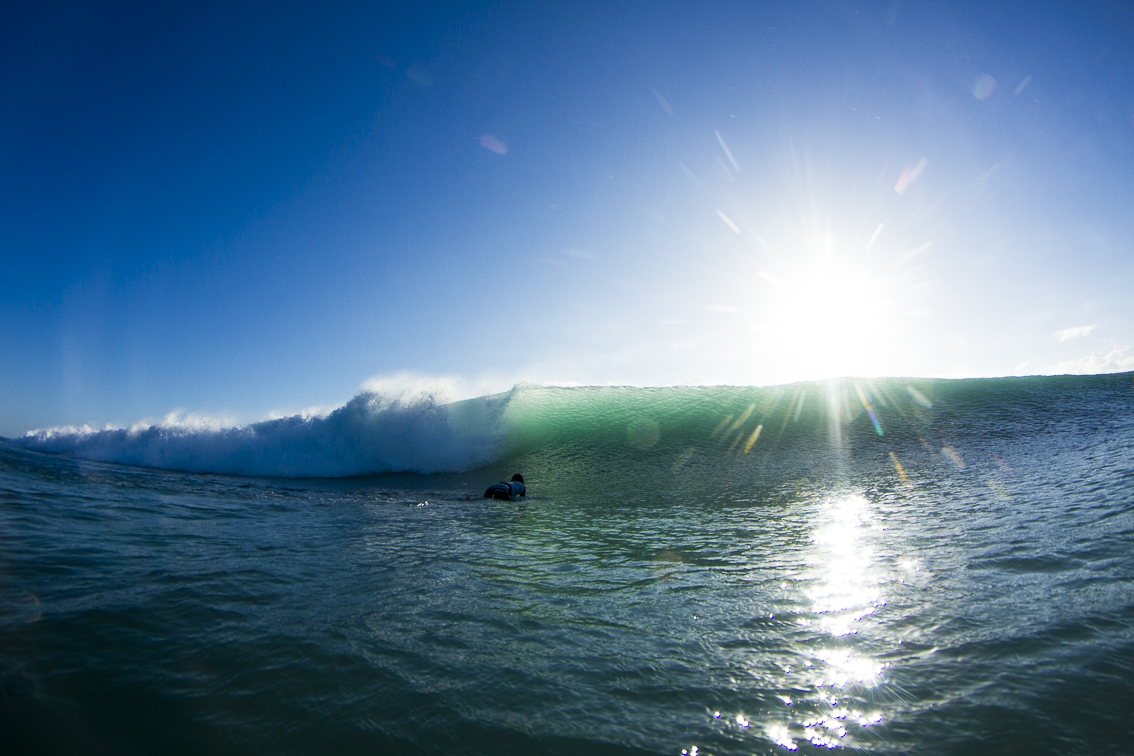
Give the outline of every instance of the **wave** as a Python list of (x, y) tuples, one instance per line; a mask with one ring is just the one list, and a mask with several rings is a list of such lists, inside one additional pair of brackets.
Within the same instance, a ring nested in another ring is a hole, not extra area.
[(182, 422), (173, 416), (158, 424), (96, 430), (89, 427), (63, 427), (31, 431), (18, 440), (26, 447), (100, 461), (182, 471), (280, 477), (345, 477), (409, 471), (425, 473), (471, 469), (493, 461), (504, 434), (502, 415), (511, 393), (447, 403), (431, 393), (411, 399), (364, 391), (341, 407), (324, 416), (293, 416), (241, 426), (229, 426), (197, 421)]
[(499, 463), (523, 463), (551, 467), (630, 469), (654, 455), (668, 470), (704, 450), (711, 459), (755, 458), (778, 450), (785, 465), (804, 457), (817, 458), (839, 450), (854, 452), (857, 460), (889, 464), (910, 449), (925, 450), (959, 465), (978, 438), (982, 448), (995, 439), (1021, 438), (1043, 432), (1060, 418), (1070, 422), (1092, 412), (1092, 402), (1119, 398), (1121, 407), (1129, 405), (1131, 375), (1111, 375), (951, 380), (939, 379), (834, 380), (767, 387), (551, 387), (521, 384), (507, 392), (450, 402), (440, 392), (390, 394), (367, 388), (343, 406), (323, 416), (292, 416), (239, 427), (172, 419), (162, 423), (100, 430), (68, 427), (31, 431), (18, 441), (26, 447), (101, 461), (175, 470), (277, 477), (348, 477), (400, 472), (462, 472)]

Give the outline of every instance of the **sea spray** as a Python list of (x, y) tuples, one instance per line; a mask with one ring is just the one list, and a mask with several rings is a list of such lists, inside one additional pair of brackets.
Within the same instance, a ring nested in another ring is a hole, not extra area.
[(503, 432), (502, 414), (510, 395), (504, 394), (446, 403), (431, 394), (393, 398), (366, 390), (326, 416), (292, 416), (241, 426), (177, 422), (175, 417), (158, 424), (96, 430), (84, 426), (31, 431), (19, 440), (25, 446), (101, 461), (183, 471), (286, 477), (339, 477), (410, 471), (425, 473), (468, 469), (486, 464), (495, 457)]

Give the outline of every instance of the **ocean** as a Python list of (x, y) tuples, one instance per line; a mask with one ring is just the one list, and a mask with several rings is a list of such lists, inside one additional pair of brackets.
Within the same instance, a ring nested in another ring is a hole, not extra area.
[[(286, 418), (238, 428), (186, 423), (117, 429), (63, 428), (0, 441), (0, 752), (7, 754), (758, 754), (856, 752), (895, 754), (1089, 754), (1134, 752), (1134, 373), (1112, 375), (949, 380), (842, 380), (775, 387), (557, 388), (522, 385), (505, 394), (461, 401), (364, 393), (330, 415)], [(530, 495), (518, 502), (483, 500), (484, 487), (522, 472)]]

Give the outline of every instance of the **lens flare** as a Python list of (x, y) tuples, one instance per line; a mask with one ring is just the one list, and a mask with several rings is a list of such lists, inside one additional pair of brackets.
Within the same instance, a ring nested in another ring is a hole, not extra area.
[(748, 454), (758, 439), (764, 425), (758, 425), (747, 440), (744, 450), (744, 454)]
[(496, 137), (489, 134), (485, 134), (480, 137), (479, 142), (486, 149), (499, 155), (505, 155), (508, 151), (507, 145)]
[(716, 212), (722, 221), (733, 231), (738, 234), (740, 233), (740, 228), (722, 211), (718, 209)]
[(907, 166), (902, 172), (893, 190), (899, 194), (904, 194), (908, 188), (921, 174), (927, 164), (927, 160), (923, 157), (915, 166)]
[(894, 451), (889, 451), (889, 456), (903, 484), (907, 487), (911, 487), (911, 484), (905, 471), (905, 470)]
[(989, 74), (984, 74), (977, 78), (972, 87), (972, 93), (975, 98), (982, 101), (987, 99), (992, 96), (996, 88), (997, 84), (996, 80)]

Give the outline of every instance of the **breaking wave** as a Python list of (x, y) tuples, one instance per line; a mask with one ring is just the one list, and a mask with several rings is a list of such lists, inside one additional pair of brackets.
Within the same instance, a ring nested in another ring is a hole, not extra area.
[(343, 406), (322, 417), (298, 415), (241, 426), (226, 426), (209, 422), (179, 421), (173, 416), (158, 424), (96, 430), (88, 426), (52, 428), (29, 432), (19, 440), (25, 446), (44, 451), (64, 453), (92, 460), (183, 471), (282, 477), (339, 477), (410, 471), (425, 473), (466, 470), (492, 462), (504, 433), (502, 414), (514, 392), (449, 403), (432, 394), (394, 398), (365, 390)]
[(298, 415), (240, 426), (172, 418), (158, 424), (98, 430), (83, 426), (31, 431), (18, 441), (26, 447), (100, 461), (184, 471), (276, 477), (348, 477), (403, 472), (434, 473), (466, 471), (498, 464), (590, 476), (609, 470), (624, 475), (640, 471), (687, 469), (699, 460), (713, 460), (713, 464), (766, 463), (773, 458), (781, 474), (838, 462), (832, 454), (850, 453), (858, 464), (893, 466), (905, 477), (901, 460), (927, 452), (940, 462), (963, 468), (967, 459), (997, 459), (990, 445), (1018, 442), (1077, 426), (1087, 405), (1123, 408), (1117, 417), (1126, 417), (1132, 396), (1131, 374), (952, 380), (936, 379), (837, 380), (768, 387), (547, 387), (521, 383), (507, 392), (450, 402), (444, 390), (391, 391), (391, 387), (371, 383), (345, 405), (323, 416)]

